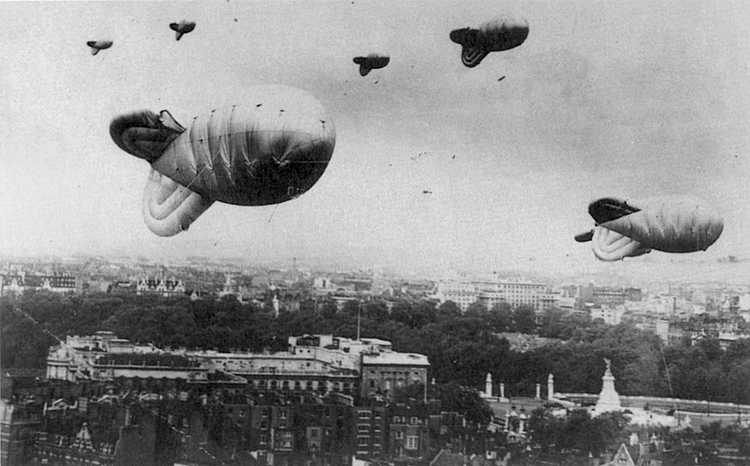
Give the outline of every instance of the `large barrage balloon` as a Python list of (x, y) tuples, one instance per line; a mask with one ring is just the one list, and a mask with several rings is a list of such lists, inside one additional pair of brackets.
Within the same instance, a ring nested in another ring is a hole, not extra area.
[(616, 198), (602, 198), (590, 204), (589, 212), (596, 222), (595, 229), (578, 235), (574, 238), (579, 242), (592, 241), (592, 248), (596, 257), (603, 261), (614, 261), (647, 253), (653, 250), (671, 253), (687, 253), (705, 250), (717, 240), (723, 231), (723, 221), (717, 210), (702, 200), (691, 197), (665, 197), (655, 199), (639, 201)]
[(107, 40), (99, 40), (95, 41), (88, 41), (87, 44), (91, 49), (92, 55), (96, 55), (100, 50), (104, 50), (109, 48), (113, 45), (113, 41)]
[(389, 64), (390, 56), (373, 53), (366, 56), (354, 57), (353, 62), (359, 66), (359, 72), (361, 76), (365, 76), (373, 69), (378, 69), (383, 68)]
[(216, 109), (194, 118), (185, 129), (165, 110), (159, 114), (146, 110), (116, 117), (110, 124), (110, 134), (116, 144), (125, 151), (149, 162), (152, 168), (144, 194), (143, 213), (146, 224), (158, 236), (172, 236), (186, 229), (215, 201), (244, 206), (261, 206), (281, 203), (296, 198), (311, 188), (323, 174), (332, 156), (335, 143), (335, 128), (320, 102), (305, 91), (285, 86), (259, 86), (250, 90), (247, 97), (238, 104)]
[(484, 23), (478, 28), (465, 28), (453, 30), (450, 34), (450, 38), (453, 42), (462, 45), (462, 53), (461, 58), (464, 65), (471, 68), (477, 66), (491, 52), (505, 51), (520, 46), (526, 39), (529, 33), (529, 26), (527, 20), (504, 17)]
[(183, 35), (191, 32), (195, 29), (196, 23), (184, 20), (183, 20), (178, 23), (171, 23), (170, 28), (176, 32), (176, 40), (179, 41)]

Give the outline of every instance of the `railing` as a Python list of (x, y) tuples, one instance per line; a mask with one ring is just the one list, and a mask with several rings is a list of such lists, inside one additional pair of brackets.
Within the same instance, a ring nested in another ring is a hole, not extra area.
[[(750, 405), (746, 405), (723, 402), (715, 402), (707, 400), (694, 400), (665, 397), (633, 396), (619, 395), (620, 401), (623, 407), (644, 405), (648, 403), (650, 406), (672, 408), (676, 406), (682, 411), (689, 407), (700, 408), (704, 413), (708, 408), (715, 410), (722, 407), (721, 411), (730, 414), (735, 414), (739, 412), (746, 413), (750, 413)], [(597, 401), (600, 395), (592, 394), (569, 393), (555, 393), (555, 398), (580, 399), (590, 401)]]

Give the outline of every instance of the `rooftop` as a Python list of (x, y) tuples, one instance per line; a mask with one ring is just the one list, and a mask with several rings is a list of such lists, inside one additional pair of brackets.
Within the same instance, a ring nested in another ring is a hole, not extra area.
[(416, 366), (430, 366), (427, 356), (419, 354), (409, 353), (387, 352), (379, 353), (364, 354), (362, 358), (362, 363), (365, 365), (393, 365)]

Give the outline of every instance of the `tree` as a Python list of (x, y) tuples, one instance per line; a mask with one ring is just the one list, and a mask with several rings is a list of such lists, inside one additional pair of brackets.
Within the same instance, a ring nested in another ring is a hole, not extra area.
[(411, 304), (407, 301), (403, 299), (398, 299), (394, 304), (391, 310), (390, 317), (393, 320), (409, 325), (411, 321)]
[(461, 310), (459, 306), (454, 301), (448, 300), (438, 306), (437, 311), (437, 317), (442, 320), (455, 318), (461, 316)]
[(522, 305), (515, 309), (514, 316), (515, 330), (521, 333), (528, 334), (534, 333), (536, 328), (536, 320), (535, 310), (531, 307), (526, 305)]
[(337, 308), (336, 303), (330, 301), (326, 301), (323, 305), (321, 309), (321, 316), (325, 318), (330, 319), (335, 317), (337, 313)]
[(422, 300), (415, 305), (412, 309), (410, 323), (411, 326), (420, 328), (430, 323), (434, 323), (437, 319), (435, 303), (427, 300)]
[(441, 410), (448, 412), (456, 412), (465, 416), (467, 421), (475, 425), (487, 425), (492, 418), (492, 411), (480, 397), (476, 391), (465, 388), (455, 383), (451, 382), (446, 384), (438, 384), (431, 386), (428, 395), (430, 399), (436, 399), (441, 401)]
[(344, 307), (342, 312), (349, 315), (356, 316), (361, 312), (361, 304), (359, 300), (350, 300), (345, 303)]
[(487, 313), (487, 308), (483, 303), (479, 301), (474, 301), (476, 302), (470, 304), (467, 308), (466, 312), (463, 314), (467, 317), (473, 317), (482, 318), (486, 317)]
[(510, 331), (513, 325), (513, 312), (510, 305), (504, 301), (493, 306), (489, 313), (488, 320), (490, 325), (495, 332), (506, 332)]
[(315, 314), (317, 311), (317, 305), (313, 299), (306, 299), (300, 302), (300, 309), (299, 309), (301, 314)]
[(548, 453), (554, 445), (558, 443), (558, 437), (562, 428), (564, 421), (553, 416), (550, 411), (543, 408), (539, 408), (532, 411), (528, 425), (528, 430), (533, 441), (541, 447), (542, 452)]
[(415, 401), (422, 402), (424, 399), (425, 385), (421, 383), (415, 383), (417, 384), (412, 384), (401, 387), (396, 387), (393, 391), (393, 403), (409, 403)]

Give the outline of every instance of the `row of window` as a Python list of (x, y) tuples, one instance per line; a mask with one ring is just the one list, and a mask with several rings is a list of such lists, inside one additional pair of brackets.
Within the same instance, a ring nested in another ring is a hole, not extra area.
[[(258, 379), (252, 381), (254, 388), (268, 388), (274, 390), (280, 387), (283, 390), (287, 390), (291, 389), (291, 382), (287, 380), (283, 380), (279, 385), (279, 380), (256, 380)], [(293, 381), (293, 390), (314, 390), (316, 383), (318, 388), (324, 387), (328, 384), (325, 382), (313, 381), (307, 380), (304, 385), (304, 389), (301, 381)], [(349, 391), (355, 388), (355, 382), (342, 382), (334, 381), (331, 385), (333, 391)]]
[[(243, 418), (247, 415), (247, 410), (243, 409), (239, 409), (241, 410), (238, 410), (238, 416), (239, 418)], [(287, 411), (283, 411), (279, 412), (279, 418), (283, 420), (287, 420)], [(268, 418), (268, 413), (266, 412), (262, 412), (261, 415), (262, 418)], [(232, 415), (234, 411), (233, 412), (233, 408), (229, 408), (228, 410), (228, 414)]]
[[(359, 438), (358, 441), (358, 447), (369, 447), (369, 438)], [(382, 446), (378, 443), (375, 443), (371, 446), (375, 449), (378, 449)], [(365, 450), (363, 451), (358, 451), (358, 453), (363, 454), (369, 453), (367, 452), (369, 451)]]
[[(393, 424), (406, 424), (407, 420), (406, 416), (394, 416), (393, 419)], [(413, 416), (409, 418), (409, 424), (412, 425), (419, 425), (423, 422), (417, 417)]]
[[(369, 419), (372, 417), (373, 413), (370, 411), (359, 411), (358, 415), (359, 419)], [(375, 419), (379, 419), (381, 418), (381, 414), (378, 410), (374, 412), (374, 417)]]
[[(368, 424), (362, 424), (358, 425), (358, 432), (361, 433), (369, 433), (370, 431), (370, 425)], [(376, 425), (374, 425), (372, 431), (373, 429), (373, 433), (377, 434), (380, 433), (380, 426)]]
[[(223, 360), (214, 362), (221, 365), (225, 369), (254, 369), (256, 364), (252, 361), (242, 360)], [(258, 367), (261, 372), (273, 372), (276, 370), (284, 370), (288, 368), (283, 364), (280, 368), (265, 366)], [(311, 362), (298, 362), (298, 368), (302, 370), (311, 367)], [(294, 363), (290, 361), (289, 365), (293, 365)]]
[[(383, 376), (397, 376), (406, 377), (409, 375), (410, 371), (406, 370), (408, 371), (380, 371), (380, 375)], [(369, 374), (374, 376), (378, 374), (378, 372), (374, 370), (369, 370)], [(413, 371), (412, 374), (414, 376), (419, 376), (419, 372), (417, 371)]]

